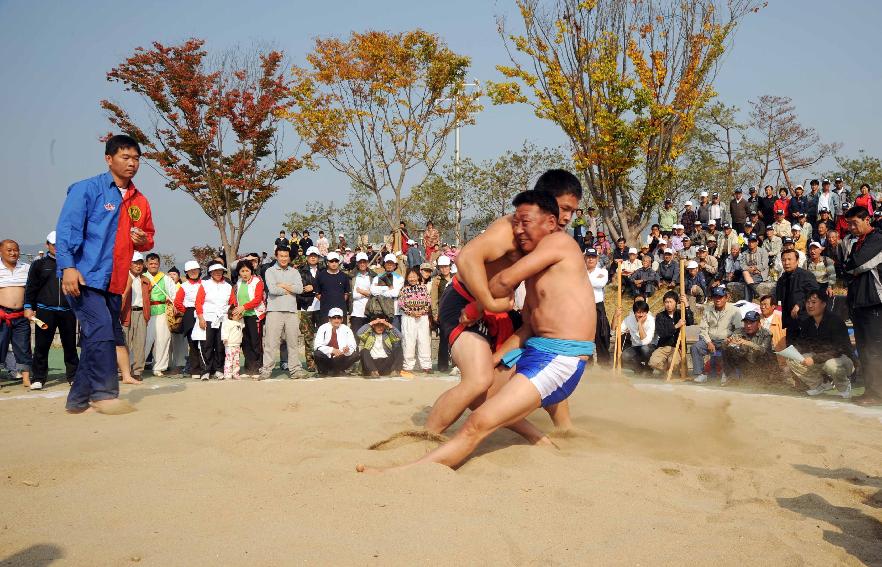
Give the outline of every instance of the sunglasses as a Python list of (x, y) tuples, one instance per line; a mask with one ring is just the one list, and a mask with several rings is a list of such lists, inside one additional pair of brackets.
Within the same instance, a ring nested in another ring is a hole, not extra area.
[(341, 319), (344, 317), (340, 316), (331, 316), (330, 319)]
[(333, 262), (340, 262), (340, 260), (336, 259), (331, 259), (327, 261), (330, 263)]

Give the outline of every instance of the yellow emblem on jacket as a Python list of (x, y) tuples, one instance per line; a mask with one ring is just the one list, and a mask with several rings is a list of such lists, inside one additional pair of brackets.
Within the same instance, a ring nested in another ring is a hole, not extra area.
[(128, 208), (128, 214), (131, 220), (136, 222), (139, 221), (142, 215), (141, 209), (137, 206), (132, 206)]

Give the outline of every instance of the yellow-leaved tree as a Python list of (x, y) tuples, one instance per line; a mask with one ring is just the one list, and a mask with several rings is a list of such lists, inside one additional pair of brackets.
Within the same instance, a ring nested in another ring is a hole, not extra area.
[(635, 242), (660, 202), (680, 185), (678, 163), (694, 124), (696, 113), (715, 95), (712, 86), (721, 57), (732, 38), (735, 26), (746, 13), (760, 9), (755, 0), (522, 0), (517, 0), (522, 26), (515, 34), (501, 18), (499, 28), (512, 64), (497, 67), (506, 80), (489, 84), (488, 91), (495, 104), (524, 103), (531, 105), (538, 117), (555, 122), (570, 140), (575, 164), (611, 235)]
[(478, 91), (464, 91), (470, 59), (451, 51), (438, 36), (421, 30), (400, 33), (373, 31), (351, 34), (347, 40), (335, 38), (316, 39), (314, 51), (307, 55), (308, 67), (295, 66), (292, 93), (296, 105), (283, 113), (294, 125), (302, 139), (311, 146), (312, 152), (325, 158), (331, 166), (349, 176), (354, 186), (370, 191), (376, 199), (378, 208), (391, 229), (396, 229), (407, 205), (407, 190), (422, 184), (437, 165), (445, 150), (447, 138), (456, 126), (473, 123), (471, 114), (479, 110)]

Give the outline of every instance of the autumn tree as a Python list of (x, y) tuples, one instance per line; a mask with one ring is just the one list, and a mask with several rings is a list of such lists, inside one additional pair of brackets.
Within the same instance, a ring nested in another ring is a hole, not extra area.
[(155, 41), (150, 49), (138, 47), (133, 54), (107, 74), (107, 79), (140, 96), (147, 106), (147, 118), (137, 120), (119, 104), (106, 100), (100, 101), (111, 123), (141, 143), (144, 157), (156, 163), (169, 189), (183, 191), (195, 201), (216, 226), (228, 258), (235, 258), (243, 235), (252, 225), (265, 204), (279, 189), (279, 182), (309, 162), (307, 156), (300, 157), (285, 151), (278, 114), (291, 108), (290, 83), (282, 72), (283, 56), (281, 52), (256, 48), (249, 51), (232, 50), (210, 61), (203, 40), (191, 39), (179, 45), (167, 46)]
[(308, 66), (293, 68), (294, 81), (291, 90), (296, 105), (280, 113), (292, 122), (301, 138), (310, 145), (311, 151), (325, 158), (331, 166), (347, 175), (355, 186), (368, 190), (373, 195), (382, 220), (391, 228), (397, 227), (406, 206), (406, 190), (421, 184), (433, 171), (444, 153), (447, 138), (456, 126), (472, 123), (471, 113), (477, 111), (479, 91), (467, 92), (464, 87), (470, 59), (452, 52), (436, 35), (417, 30), (400, 33), (372, 31), (352, 34), (347, 40), (332, 38), (316, 40), (314, 49), (307, 57)]
[(799, 121), (795, 107), (789, 97), (768, 95), (764, 95), (750, 102), (750, 131), (749, 138), (744, 147), (752, 163), (751, 168), (756, 183), (761, 186), (768, 184), (781, 185), (782, 178), (789, 188), (795, 185), (790, 178), (790, 172), (804, 170), (835, 154), (841, 146), (837, 144), (822, 143), (819, 136), (813, 128), (803, 126)]
[(202, 267), (207, 269), (212, 261), (217, 255), (217, 249), (212, 245), (207, 244), (199, 246), (193, 246), (191, 249), (192, 256)]
[(733, 37), (737, 22), (749, 11), (756, 8), (755, 0), (555, 0), (547, 4), (536, 0), (517, 0), (522, 29), (514, 34), (504, 20), (499, 20), (499, 31), (505, 41), (511, 64), (497, 67), (507, 80), (490, 85), (489, 92), (495, 103), (527, 103), (538, 117), (555, 122), (569, 139), (576, 168), (583, 174), (584, 183), (612, 235), (634, 242), (654, 209), (677, 181), (677, 160), (687, 141), (697, 113), (714, 95), (712, 85), (721, 57)]

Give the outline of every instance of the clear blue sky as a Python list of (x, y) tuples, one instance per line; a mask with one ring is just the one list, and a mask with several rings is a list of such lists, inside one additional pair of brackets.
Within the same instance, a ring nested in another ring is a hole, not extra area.
[[(118, 86), (105, 81), (105, 73), (139, 47), (156, 40), (169, 44), (191, 37), (204, 37), (210, 50), (259, 41), (282, 48), (294, 62), (302, 62), (315, 36), (346, 35), (352, 30), (378, 29), (395, 31), (419, 27), (440, 34), (454, 50), (473, 57), (473, 75), (481, 80), (498, 79), (494, 66), (507, 60), (496, 32), (494, 15), (511, 11), (511, 0), (385, 1), (283, 2), (214, 0), (210, 2), (160, 1), (133, 3), (92, 0), (0, 1), (0, 51), (5, 55), (0, 70), (0, 169), (3, 173), (0, 238), (13, 237), (25, 244), (39, 244), (54, 224), (68, 185), (103, 170), (102, 147), (96, 138), (111, 128), (97, 103), (103, 98), (126, 100)], [(825, 141), (842, 141), (846, 155), (862, 149), (882, 157), (881, 120), (877, 111), (882, 79), (878, 27), (882, 19), (882, 3), (878, 0), (769, 0), (769, 7), (743, 21), (734, 49), (727, 55), (716, 86), (722, 101), (745, 108), (749, 99), (764, 94), (791, 96), (804, 124), (816, 128)], [(542, 145), (558, 145), (566, 141), (553, 124), (536, 119), (526, 106), (489, 107), (478, 116), (478, 124), (463, 131), (462, 153), (476, 159), (489, 158), (519, 146), (525, 138)], [(218, 241), (210, 221), (186, 195), (168, 191), (150, 169), (143, 165), (136, 181), (151, 201), (157, 226), (157, 250), (176, 253), (180, 264), (192, 244)], [(319, 197), (342, 200), (349, 189), (347, 179), (324, 165), (318, 172), (295, 172), (262, 214), (244, 241), (244, 249), (268, 250), (287, 212)]]

